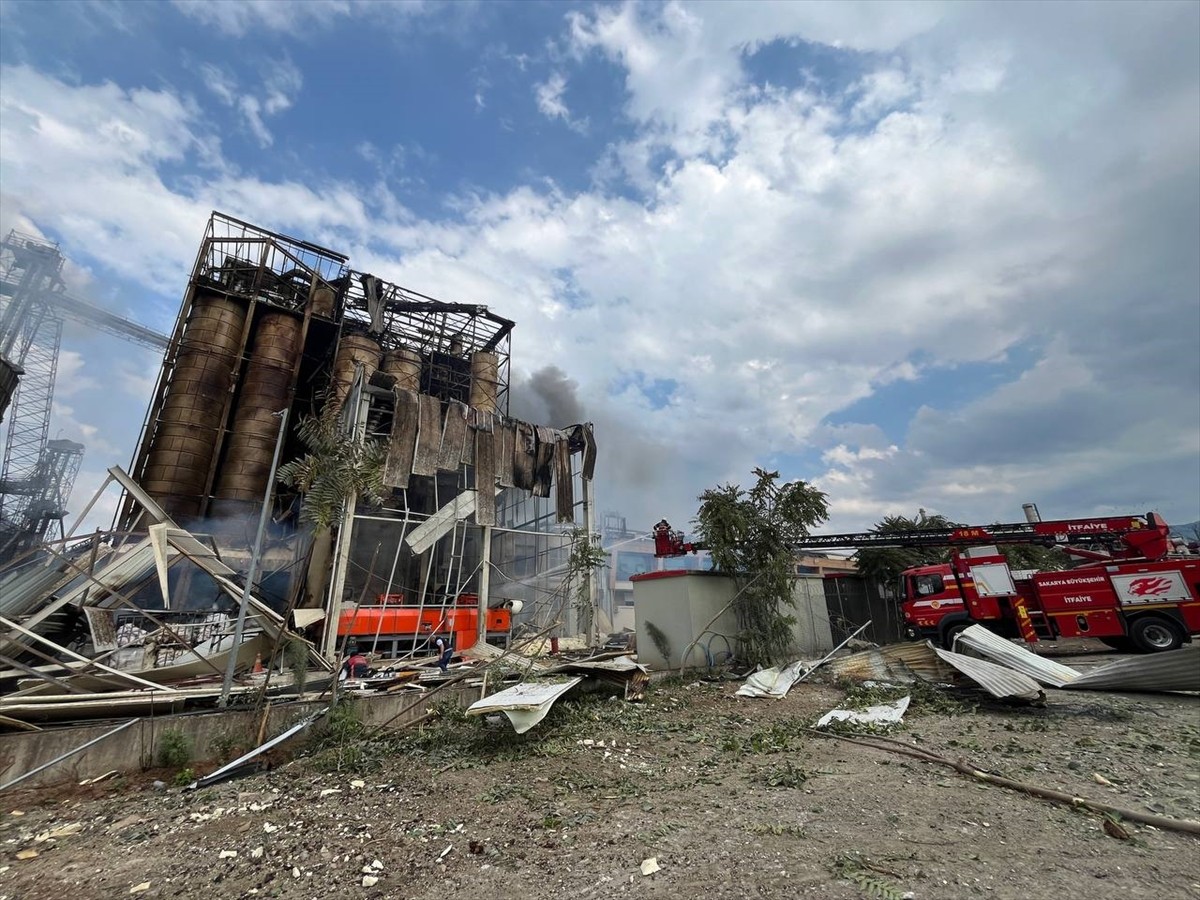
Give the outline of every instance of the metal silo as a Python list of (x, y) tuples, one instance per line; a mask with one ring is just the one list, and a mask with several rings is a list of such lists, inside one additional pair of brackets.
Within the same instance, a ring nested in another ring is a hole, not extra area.
[(143, 488), (161, 503), (167, 513), (178, 519), (200, 515), (222, 422), (226, 399), (236, 376), (246, 315), (245, 305), (229, 298), (201, 293), (195, 299), (158, 417), (158, 425), (149, 449), (142, 481)]
[(471, 355), (470, 370), (471, 377), (469, 405), (483, 411), (495, 412), (497, 408), (499, 384), (499, 358), (496, 353), (485, 351), (478, 351)]
[(290, 404), (293, 372), (295, 368), (302, 325), (301, 318), (286, 312), (269, 312), (262, 315), (255, 330), (253, 349), (243, 380), (214, 494), (219, 503), (214, 505), (214, 513), (220, 515), (260, 504), (266, 487), (280, 422), (274, 414)]
[(362, 364), (365, 370), (364, 377), (368, 378), (379, 368), (382, 352), (379, 342), (364, 333), (350, 333), (342, 336), (339, 342), (334, 361), (330, 400), (339, 406), (345, 399), (353, 382), (356, 364)]
[(394, 376), (396, 379), (395, 388), (420, 393), (420, 386), (422, 367), (422, 359), (421, 354), (405, 347), (401, 347), (388, 352), (383, 358), (382, 369), (385, 373)]

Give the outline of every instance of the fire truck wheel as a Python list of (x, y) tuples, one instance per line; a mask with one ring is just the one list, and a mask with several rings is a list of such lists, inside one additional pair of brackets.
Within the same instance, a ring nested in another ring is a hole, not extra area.
[(1135, 619), (1130, 625), (1130, 637), (1137, 649), (1145, 653), (1162, 652), (1178, 649), (1182, 643), (1182, 637), (1172, 622), (1159, 616), (1147, 615)]
[(951, 624), (945, 628), (942, 634), (942, 640), (941, 642), (943, 649), (950, 650), (954, 649), (953, 645), (956, 637), (973, 623), (969, 621), (960, 621)]

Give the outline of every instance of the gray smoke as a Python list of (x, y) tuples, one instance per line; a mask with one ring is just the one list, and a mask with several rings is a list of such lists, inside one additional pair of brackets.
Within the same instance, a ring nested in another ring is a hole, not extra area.
[(534, 423), (562, 427), (585, 421), (583, 408), (576, 394), (578, 384), (567, 377), (566, 373), (555, 365), (549, 365), (533, 372), (527, 380), (515, 379), (512, 391), (512, 414), (517, 418)]

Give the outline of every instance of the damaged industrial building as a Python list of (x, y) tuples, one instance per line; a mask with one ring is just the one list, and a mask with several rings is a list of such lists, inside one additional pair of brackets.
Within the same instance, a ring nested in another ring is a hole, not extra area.
[[(33, 729), (53, 722), (210, 707), (261, 688), (267, 678), (281, 691), (327, 687), (350, 647), (393, 667), (394, 684), (410, 688), (438, 672), (405, 673), (406, 661), (429, 656), (439, 636), (458, 652), (481, 642), (504, 646), (517, 628), (587, 632), (600, 627), (586, 605), (566, 601), (562, 584), (571, 543), (593, 535), (596, 446), (591, 423), (529, 423), (509, 417), (512, 322), (483, 305), (439, 301), (352, 268), (347, 255), (213, 212), (169, 337), (113, 317), (108, 328), (166, 350), (131, 466), (109, 468), (107, 482), (67, 527), (65, 480), (85, 448), (73, 444), (71, 460), (43, 433), (27, 475), (0, 483), (4, 510), (30, 507), (36, 472), (56, 465), (37, 498), (53, 492), (54, 509), (31, 526), (21, 515), (5, 517), (6, 557), (0, 576), (0, 721)], [(0, 318), (12, 336), (4, 350), (5, 399), (33, 393), (45, 328), (69, 313), (46, 297), (65, 294), (35, 266), (16, 264), (11, 256)], [(113, 528), (84, 535), (77, 530), (104, 491), (121, 492)], [(595, 597), (589, 573), (571, 590)]]

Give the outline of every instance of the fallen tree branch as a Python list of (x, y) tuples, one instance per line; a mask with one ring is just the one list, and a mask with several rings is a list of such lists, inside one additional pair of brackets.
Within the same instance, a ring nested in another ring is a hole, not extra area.
[(1072, 795), (1052, 789), (1017, 781), (983, 771), (964, 760), (952, 760), (934, 753), (883, 737), (858, 738), (812, 728), (808, 730), (821, 736), (947, 766), (968, 777), (1040, 798), (1099, 813), (1109, 813), (1121, 818), (1164, 829), (1200, 836), (1200, 822), (1146, 813)]

